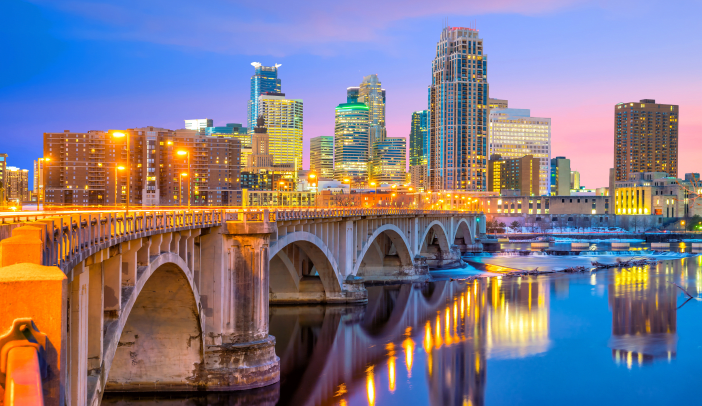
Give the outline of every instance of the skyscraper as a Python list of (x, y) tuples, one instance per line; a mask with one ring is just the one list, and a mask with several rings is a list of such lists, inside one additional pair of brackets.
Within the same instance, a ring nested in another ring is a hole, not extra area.
[(364, 77), (362, 82), (359, 87), (357, 102), (364, 103), (369, 107), (369, 148), (370, 146), (369, 154), (372, 155), (373, 142), (384, 138), (386, 134), (385, 129), (385, 106), (386, 96), (385, 91), (381, 86), (377, 74), (372, 74)]
[(531, 196), (538, 195), (540, 187), (539, 182), (539, 174), (540, 160), (530, 155), (526, 155), (522, 157), (518, 158), (505, 159), (498, 154), (490, 155), (488, 173), (488, 191), (501, 193), (506, 190), (519, 191), (519, 195), (524, 196)]
[(7, 200), (9, 201), (24, 202), (29, 201), (28, 177), (28, 170), (10, 166), (6, 168), (5, 174), (6, 176), (6, 186)]
[(483, 51), (483, 42), (477, 30), (464, 27), (445, 27), (442, 31), (436, 50), (436, 55), (432, 63), (432, 83), (430, 87), (430, 135), (431, 143), (429, 173), (431, 188), (435, 190), (464, 190), (483, 191), (487, 190), (487, 141), (488, 107), (487, 58)]
[(570, 196), (570, 159), (563, 157), (556, 157), (551, 159), (551, 165), (550, 169), (551, 173), (551, 195), (558, 196)]
[(207, 127), (213, 127), (213, 120), (206, 118), (204, 119), (199, 119), (185, 120), (185, 129), (198, 131), (203, 134), (205, 133)]
[(364, 103), (342, 103), (335, 108), (334, 159), (334, 178), (343, 181), (348, 179), (352, 186), (362, 186), (368, 181), (369, 141), (369, 107)]
[(540, 160), (540, 190), (536, 195), (549, 195), (551, 191), (550, 183), (551, 179), (550, 161), (551, 157), (550, 147), (551, 133), (551, 118), (530, 117), (530, 109), (518, 109), (508, 108), (506, 109), (494, 109), (490, 111), (489, 136), (489, 154), (498, 154), (505, 158), (520, 158), (526, 155), (532, 155)]
[(264, 66), (258, 62), (252, 62), (251, 64), (255, 69), (255, 74), (251, 77), (250, 94), (250, 98), (248, 104), (248, 129), (249, 133), (253, 133), (256, 122), (260, 114), (259, 109), (259, 95), (266, 93), (279, 93), (282, 91), (281, 86), (281, 80), (277, 78), (278, 69), (282, 64), (276, 64), (273, 66)]
[(275, 93), (263, 94), (258, 97), (259, 104), (258, 111), (265, 123), (269, 137), (270, 151), (275, 165), (292, 164), (297, 171), (302, 168), (303, 111), (303, 101), (299, 99), (287, 99), (283, 93)]
[(7, 159), (8, 155), (0, 152), (0, 205), (4, 205), (7, 201), (7, 170), (6, 172), (7, 164)]
[(614, 166), (616, 173), (616, 181), (629, 181), (629, 174), (639, 172), (666, 172), (669, 176), (677, 178), (678, 166), (678, 125), (679, 109), (677, 105), (658, 104), (652, 99), (644, 99), (637, 103), (619, 103), (615, 105), (614, 140)]
[(33, 193), (36, 198), (37, 202), (43, 201), (44, 180), (43, 175), (43, 170), (45, 163), (45, 158), (39, 158), (38, 160), (34, 160), (33, 167)]
[(429, 110), (423, 110), (421, 111), (412, 112), (410, 139), (410, 166), (423, 165), (428, 165), (430, 147), (429, 140)]
[(321, 178), (333, 178), (334, 172), (334, 137), (330, 136), (320, 136), (310, 139), (310, 171), (316, 174)]

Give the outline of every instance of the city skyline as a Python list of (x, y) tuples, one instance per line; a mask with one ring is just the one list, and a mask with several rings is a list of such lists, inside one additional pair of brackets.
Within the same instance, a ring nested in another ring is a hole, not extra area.
[[(305, 100), (304, 167), (308, 167), (309, 138), (334, 134), (334, 110), (348, 85), (358, 82), (358, 77), (378, 73), (388, 94), (386, 125), (388, 136), (409, 138), (412, 112), (426, 108), (426, 87), (431, 81), (431, 60), (444, 16), (423, 10), (385, 13), (382, 26), (376, 17), (363, 17), (358, 24), (370, 29), (352, 39), (341, 35), (339, 27), (326, 27), (335, 34), (318, 41), (305, 37), (326, 28), (315, 25), (298, 25), (299, 31), (276, 43), (266, 34), (239, 48), (222, 45), (233, 35), (218, 30), (197, 34), (190, 44), (178, 36), (166, 45), (162, 32), (148, 32), (138, 27), (155, 7), (135, 12), (116, 4), (102, 3), (102, 7), (114, 9), (120, 17), (96, 26), (98, 11), (94, 7), (70, 8), (44, 3), (9, 1), (0, 7), (21, 17), (8, 27), (21, 34), (33, 29), (34, 35), (18, 35), (9, 55), (20, 63), (3, 67), (0, 102), (6, 119), (24, 123), (14, 131), (2, 130), (11, 165), (29, 169), (41, 151), (41, 133), (48, 132), (101, 130), (155, 126), (176, 130), (182, 127), (182, 120), (197, 117), (212, 117), (216, 126), (231, 122), (246, 123), (252, 60), (267, 66), (282, 63), (279, 74), (286, 84), (286, 94)], [(598, 162), (612, 162), (612, 106), (620, 102), (650, 98), (660, 103), (680, 105), (680, 151), (678, 176), (696, 170), (693, 157), (702, 150), (694, 141), (702, 126), (702, 105), (693, 98), (700, 88), (700, 81), (693, 73), (699, 57), (682, 51), (699, 42), (698, 28), (684, 22), (699, 6), (678, 4), (655, 8), (655, 2), (641, 3), (632, 16), (625, 15), (626, 5), (602, 7), (586, 3), (505, 2), (498, 6), (480, 5), (472, 15), (460, 7), (447, 17), (449, 25), (464, 26), (475, 20), (490, 60), (490, 97), (508, 99), (514, 106), (532, 109), (532, 115), (552, 118), (552, 155), (569, 156), (582, 175), (582, 184), (589, 187), (606, 186), (608, 173)], [(657, 80), (664, 65), (650, 64), (640, 68), (636, 60), (654, 43), (672, 51), (665, 63), (666, 81)], [(630, 33), (649, 22), (666, 33), (665, 38), (652, 34), (645, 42)], [(203, 15), (234, 13), (231, 7), (218, 3), (202, 8)], [(182, 6), (159, 17), (171, 22), (189, 9)], [(539, 48), (549, 50), (536, 56), (523, 47), (538, 37)], [(337, 22), (341, 15), (337, 9), (319, 10)], [(261, 27), (269, 27), (278, 11), (260, 21)], [(18, 48), (30, 49), (43, 55), (38, 61)], [(280, 46), (291, 41), (300, 42), (297, 47)], [(303, 18), (294, 13), (289, 24)], [(673, 26), (671, 16), (680, 17)], [(607, 64), (594, 62), (603, 57)], [(587, 137), (591, 143), (577, 142)], [(81, 70), (69, 68), (80, 64)]]

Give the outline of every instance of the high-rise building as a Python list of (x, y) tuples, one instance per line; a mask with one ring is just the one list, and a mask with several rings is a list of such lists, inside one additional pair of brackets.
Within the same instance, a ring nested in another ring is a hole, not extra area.
[(432, 63), (432, 81), (430, 89), (430, 140), (431, 144), (429, 169), (430, 187), (435, 190), (460, 190), (483, 191), (487, 190), (487, 149), (488, 101), (487, 58), (483, 50), (483, 42), (477, 30), (464, 27), (445, 27), (442, 31), (436, 50), (436, 55)]
[(281, 81), (278, 77), (278, 69), (282, 64), (276, 64), (273, 66), (264, 66), (258, 62), (252, 62), (251, 64), (255, 69), (255, 74), (251, 77), (250, 92), (250, 98), (248, 102), (248, 113), (247, 111), (249, 133), (252, 133), (257, 120), (260, 115), (259, 106), (259, 95), (267, 93), (282, 93)]
[(551, 172), (551, 195), (558, 196), (570, 196), (570, 159), (563, 157), (556, 157), (551, 159), (550, 174)]
[(206, 133), (205, 132), (207, 127), (213, 127), (213, 120), (205, 118), (206, 119), (199, 119), (185, 120), (185, 129), (198, 131), (202, 134)]
[(412, 112), (410, 139), (410, 167), (418, 165), (427, 165), (429, 160), (429, 154), (430, 148), (429, 139), (429, 110), (424, 110), (420, 111)]
[(550, 162), (551, 156), (551, 118), (530, 117), (530, 109), (517, 109), (508, 108), (490, 110), (489, 137), (489, 154), (498, 154), (507, 159), (518, 158), (528, 155), (532, 155), (540, 160), (540, 190), (536, 195), (549, 195), (551, 190), (550, 184), (551, 178)]
[(252, 153), (247, 157), (246, 168), (269, 168), (273, 166), (273, 156), (269, 153), (270, 149), (270, 144), (267, 129), (263, 118), (259, 117), (257, 121), (257, 126), (254, 128), (254, 132), (252, 136)]
[(369, 107), (369, 146), (372, 150), (369, 150), (369, 157), (373, 154), (372, 148), (375, 141), (381, 140), (386, 136), (385, 123), (385, 111), (386, 93), (379, 80), (377, 74), (372, 74), (364, 77), (359, 87), (357, 102), (364, 103)]
[(501, 193), (506, 190), (514, 191), (517, 195), (528, 196), (534, 196), (539, 194), (540, 186), (539, 182), (540, 168), (540, 160), (530, 155), (526, 155), (522, 157), (509, 159), (502, 158), (498, 153), (490, 156), (488, 167), (488, 191)]
[(45, 165), (45, 158), (41, 158), (34, 160), (33, 167), (33, 193), (36, 198), (36, 201), (41, 202), (44, 198), (44, 186), (43, 169)]
[(248, 156), (246, 165), (241, 172), (241, 184), (242, 190), (253, 191), (285, 191), (290, 192), (296, 190), (296, 171), (293, 163), (275, 164), (269, 150), (270, 141), (265, 122), (261, 115), (258, 119), (252, 135), (252, 153)]
[(30, 200), (29, 195), (29, 187), (28, 189), (29, 181), (28, 170), (11, 166), (5, 167), (5, 172), (7, 200), (21, 203), (22, 202), (26, 202)]
[(365, 185), (368, 181), (369, 145), (369, 107), (364, 103), (342, 103), (335, 108), (334, 159), (334, 179), (343, 181), (348, 180), (352, 187)]
[(0, 152), (0, 205), (6, 204), (7, 200), (7, 175), (6, 171), (7, 165), (7, 159), (8, 155)]
[(373, 149), (372, 163), (370, 171), (370, 179), (378, 185), (387, 184), (392, 184), (403, 185), (406, 180), (406, 139), (402, 137), (385, 137), (374, 142)]
[(303, 101), (299, 99), (287, 99), (283, 93), (260, 95), (258, 99), (259, 103), (258, 111), (263, 118), (266, 125), (269, 138), (270, 150), (275, 165), (292, 164), (297, 171), (302, 168), (303, 109)]
[(488, 104), (490, 109), (504, 109), (508, 108), (508, 100), (490, 98), (488, 100)]
[(580, 181), (580, 173), (577, 171), (571, 171), (570, 176), (570, 188), (574, 190), (576, 189), (580, 189), (581, 186)]
[(241, 124), (237, 123), (228, 123), (223, 127), (219, 126), (207, 127), (205, 129), (205, 135), (216, 135), (220, 136), (235, 135), (248, 134), (248, 129)]
[[(93, 131), (86, 133), (44, 133), (44, 157), (45, 205), (68, 206), (112, 206), (126, 204), (128, 195), (130, 204), (137, 206), (168, 205), (186, 205), (190, 196), (191, 205), (239, 205), (241, 201), (241, 189), (239, 185), (240, 153), (240, 142), (236, 139), (202, 136), (195, 130), (171, 130), (155, 127), (146, 127), (123, 130)], [(189, 157), (176, 154), (180, 150), (191, 152)], [(130, 144), (128, 155), (126, 146), (127, 138)]]
[(334, 137), (330, 136), (319, 136), (310, 139), (310, 171), (311, 171), (321, 178), (325, 178), (332, 179), (334, 174)]
[(678, 105), (657, 104), (654, 99), (644, 99), (636, 103), (618, 103), (614, 109), (614, 166), (616, 173), (616, 181), (628, 181), (630, 173), (645, 172), (665, 172), (672, 177), (677, 177), (678, 165), (678, 127), (679, 109)]
[(424, 191), (428, 189), (428, 179), (427, 177), (428, 173), (427, 168), (427, 164), (421, 165), (410, 166), (410, 172), (409, 170), (410, 178), (410, 182), (411, 186), (415, 188), (419, 191)]

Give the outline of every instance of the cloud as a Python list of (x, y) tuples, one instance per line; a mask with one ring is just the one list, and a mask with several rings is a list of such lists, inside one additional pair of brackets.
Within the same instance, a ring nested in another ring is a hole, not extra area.
[(352, 2), (304, 1), (238, 1), (218, 0), (194, 2), (190, 1), (158, 0), (89, 1), (85, 0), (62, 1), (34, 0), (34, 2), (78, 17), (81, 21), (66, 28), (68, 35), (88, 39), (141, 41), (228, 54), (272, 55), (283, 56), (298, 53), (325, 55), (343, 52), (339, 45), (362, 44), (366, 50), (370, 46), (382, 49), (394, 41), (388, 30), (401, 21), (435, 16), (440, 22), (447, 16), (450, 25), (458, 16), (474, 16), (492, 13), (511, 13), (535, 15), (591, 4), (583, 0), (503, 0), (483, 1), (450, 0), (438, 2), (392, 0), (381, 2), (369, 0), (360, 0)]

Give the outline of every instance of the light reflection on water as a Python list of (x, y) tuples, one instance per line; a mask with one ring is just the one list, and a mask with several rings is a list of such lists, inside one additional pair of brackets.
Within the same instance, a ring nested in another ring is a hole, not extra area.
[(672, 389), (697, 386), (702, 353), (699, 301), (692, 300), (676, 311), (685, 300), (679, 289), (669, 282), (676, 282), (694, 295), (702, 293), (702, 256), (665, 261), (655, 266), (613, 269), (590, 274), (551, 274), (547, 276), (512, 278), (485, 278), (469, 282), (446, 281), (424, 284), (369, 287), (369, 303), (365, 306), (289, 306), (271, 307), (271, 333), (277, 337), (276, 350), (281, 359), (281, 383), (270, 387), (236, 394), (136, 396), (106, 399), (106, 404), (221, 405), (374, 405), (403, 404), (418, 405), (571, 404), (667, 404), (689, 400), (684, 392)]

